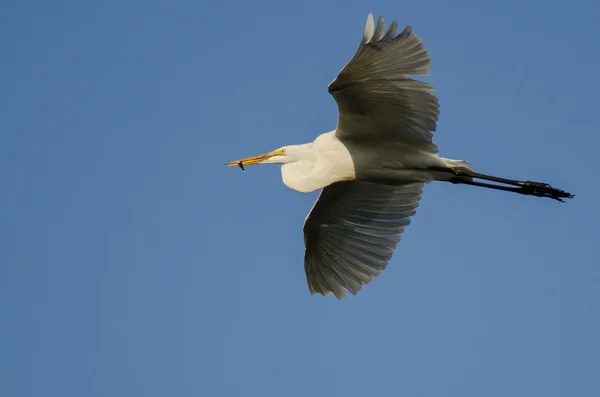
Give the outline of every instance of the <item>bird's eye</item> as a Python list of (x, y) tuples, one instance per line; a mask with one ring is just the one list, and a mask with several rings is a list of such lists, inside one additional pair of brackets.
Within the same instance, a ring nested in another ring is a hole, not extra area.
[(285, 149), (281, 149), (280, 153), (281, 151), (281, 154), (285, 154), (286, 152), (286, 150)]

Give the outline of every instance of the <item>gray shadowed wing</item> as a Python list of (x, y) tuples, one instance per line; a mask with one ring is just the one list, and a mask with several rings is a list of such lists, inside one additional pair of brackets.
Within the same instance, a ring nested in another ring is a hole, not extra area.
[(329, 92), (337, 102), (339, 113), (336, 135), (341, 139), (363, 140), (367, 139), (400, 142), (430, 153), (438, 153), (438, 147), (432, 143), (432, 134), (435, 130), (439, 112), (438, 99), (430, 93), (434, 90), (431, 85), (411, 79), (408, 75), (428, 75), (427, 69), (431, 66), (430, 57), (420, 38), (411, 32), (411, 27), (407, 26), (400, 34), (396, 35), (398, 25), (394, 21), (384, 35), (384, 20), (381, 16), (374, 28), (373, 17), (369, 14), (363, 38), (356, 53), (329, 86)]
[(311, 294), (319, 293), (326, 296), (332, 293), (339, 299), (343, 298), (347, 290), (355, 294), (385, 268), (400, 240), (404, 227), (410, 223), (410, 217), (415, 214), (424, 184), (386, 185), (363, 181), (337, 182), (324, 188), (304, 224), (305, 256), (305, 270)]

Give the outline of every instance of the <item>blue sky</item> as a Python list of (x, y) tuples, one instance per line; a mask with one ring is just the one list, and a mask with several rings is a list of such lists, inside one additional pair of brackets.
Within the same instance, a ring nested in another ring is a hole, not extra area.
[[(325, 2), (72, 1), (7, 1), (0, 12), (0, 179), (2, 186), (0, 197), (0, 395), (9, 397), (68, 396), (366, 396), (597, 396), (600, 392), (600, 247), (597, 164), (600, 24), (597, 1), (531, 1)], [(303, 268), (302, 223), (318, 194), (294, 193), (282, 184), (278, 165), (249, 167), (246, 173), (224, 167), (226, 161), (309, 140), (336, 127), (336, 105), (325, 88), (356, 50), (368, 11), (414, 27), (433, 55), (432, 82), (442, 105), (436, 140), (443, 156), (470, 160), (479, 171), (506, 177), (544, 181), (577, 194), (568, 204), (444, 183), (427, 185), (421, 205), (387, 270), (355, 296), (341, 300), (309, 295)]]

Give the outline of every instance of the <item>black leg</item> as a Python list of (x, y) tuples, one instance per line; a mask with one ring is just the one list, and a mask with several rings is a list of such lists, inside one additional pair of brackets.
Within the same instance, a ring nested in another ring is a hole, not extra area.
[(456, 184), (464, 184), (492, 189), (512, 192), (525, 195), (530, 195), (538, 197), (546, 197), (554, 199), (561, 202), (564, 202), (563, 198), (571, 198), (575, 196), (558, 189), (550, 188), (552, 190), (523, 187), (515, 187), (498, 185), (487, 183), (470, 180), (460, 178), (456, 178), (449, 181)]
[[(554, 199), (558, 201), (564, 202), (563, 198), (573, 198), (574, 195), (559, 189), (554, 188), (548, 184), (540, 182), (514, 180), (496, 177), (463, 170), (447, 168), (436, 168), (433, 170), (451, 173), (456, 177), (449, 181), (453, 183), (465, 184), (499, 190), (508, 191), (521, 194), (539, 197), (546, 197)], [(511, 187), (475, 181), (471, 179), (481, 179), (507, 185), (517, 186)]]

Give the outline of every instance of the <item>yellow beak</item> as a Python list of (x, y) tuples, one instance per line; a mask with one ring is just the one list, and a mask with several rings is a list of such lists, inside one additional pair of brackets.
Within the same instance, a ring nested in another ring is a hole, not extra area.
[(225, 166), (239, 166), (243, 171), (245, 165), (259, 164), (267, 160), (272, 157), (285, 155), (285, 151), (281, 150), (277, 150), (271, 152), (251, 157), (241, 159), (228, 162)]

